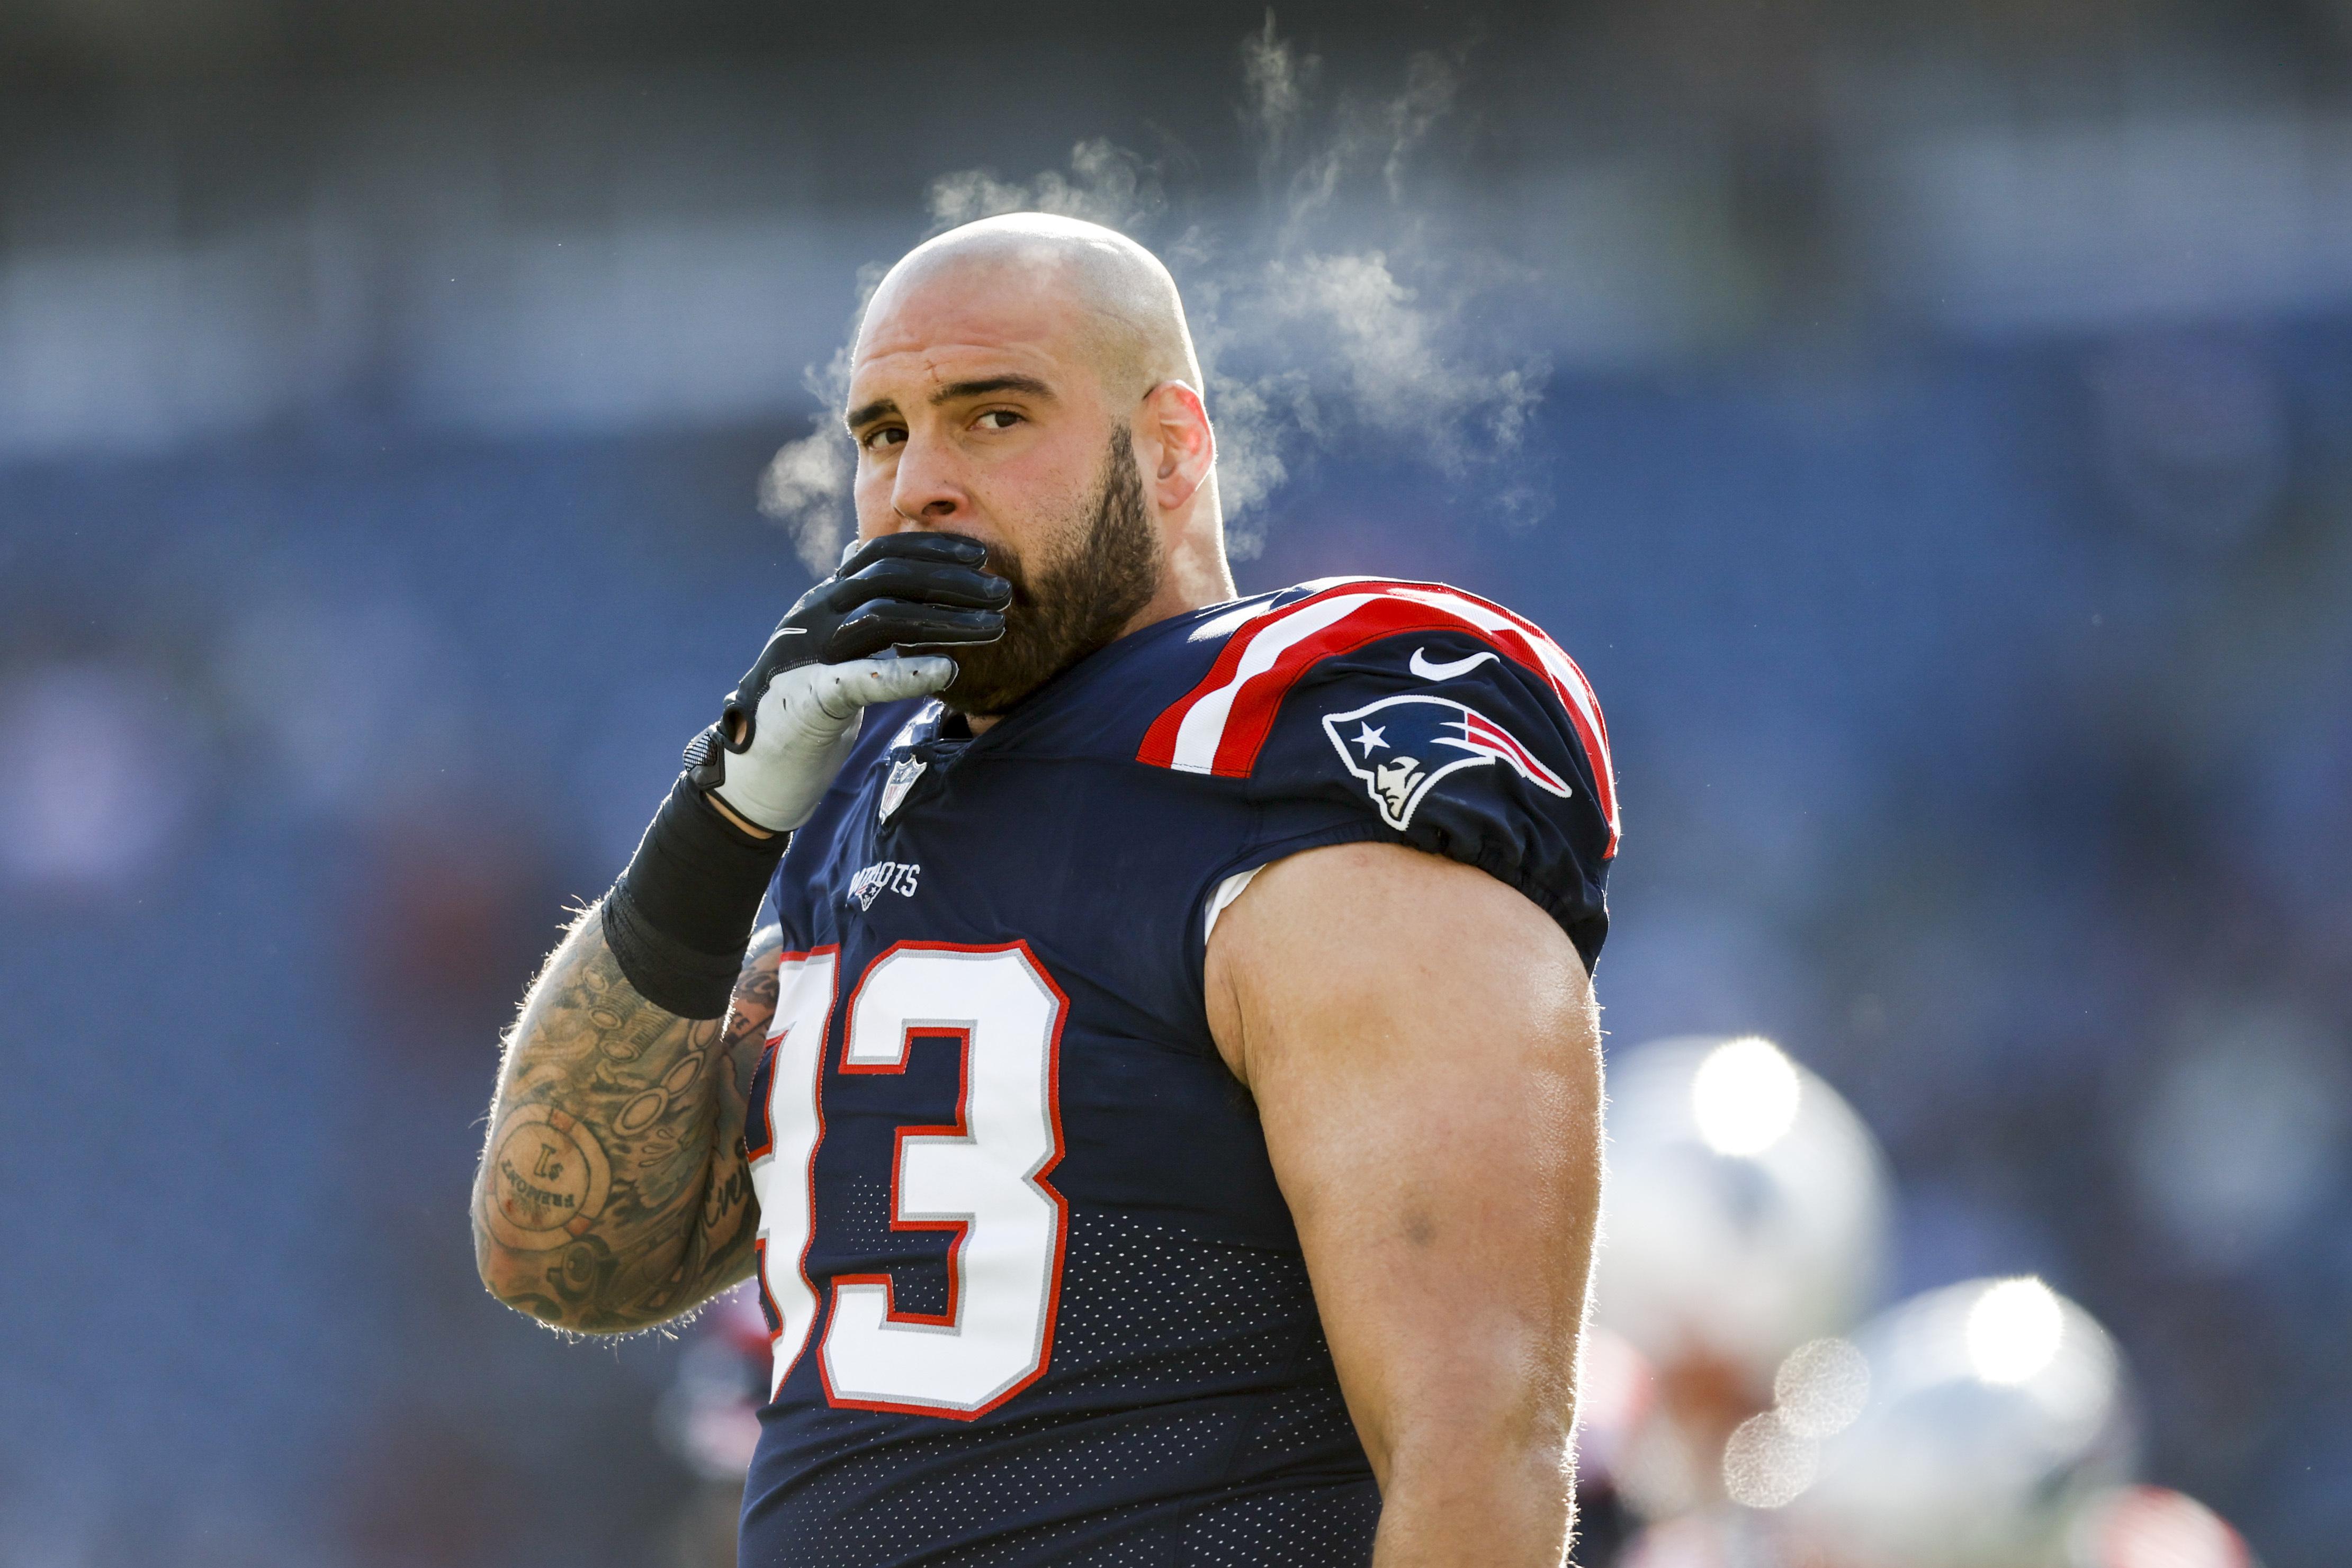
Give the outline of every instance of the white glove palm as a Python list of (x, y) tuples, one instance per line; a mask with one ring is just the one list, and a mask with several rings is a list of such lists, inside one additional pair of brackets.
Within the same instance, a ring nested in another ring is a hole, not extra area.
[(865, 706), (937, 693), (954, 680), (958, 668), (952, 658), (935, 656), (875, 657), (835, 664), (803, 664), (777, 673), (758, 703), (751, 743), (743, 753), (727, 758), (724, 781), (710, 791), (745, 820), (772, 831), (788, 831), (804, 824), (839, 771), (858, 736)]
[(783, 618), (715, 725), (698, 736), (685, 756), (690, 781), (756, 827), (781, 833), (805, 824), (848, 756), (866, 706), (940, 692), (957, 677), (955, 660), (942, 655), (893, 656), (895, 645), (937, 646), (986, 643), (1001, 637), (1011, 585), (981, 570), (987, 552), (980, 541), (955, 535), (919, 532), (892, 535), (853, 547), (835, 573), (813, 588)]

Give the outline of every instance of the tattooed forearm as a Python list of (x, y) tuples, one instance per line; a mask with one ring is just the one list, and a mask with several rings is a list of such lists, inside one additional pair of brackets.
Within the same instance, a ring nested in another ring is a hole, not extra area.
[(628, 1332), (678, 1315), (749, 1273), (757, 1225), (740, 1141), (750, 1082), (776, 1001), (777, 934), (771, 928), (756, 936), (725, 1020), (685, 1020), (644, 1000), (619, 972), (593, 910), (574, 926), (531, 988), (509, 1042), (474, 1197), (475, 1247), (484, 1281), (497, 1297), (556, 1326), (589, 1332)]

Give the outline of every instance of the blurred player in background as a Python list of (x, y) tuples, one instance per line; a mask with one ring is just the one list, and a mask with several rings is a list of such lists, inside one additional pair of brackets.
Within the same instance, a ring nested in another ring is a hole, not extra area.
[[(1202, 382), (1172, 281), (1148, 252), (1093, 225), (1028, 215), (970, 225), (916, 249), (880, 284), (857, 333), (848, 400), (860, 540), (772, 634), (608, 896), (551, 957), (509, 1040), (473, 1210), (482, 1277), (499, 1297), (562, 1328), (621, 1333), (670, 1319), (751, 1274), (772, 1336), (772, 1380), (742, 1511), (741, 1562), (866, 1568), (908, 1562), (1559, 1564), (1570, 1542), (1575, 1371), (1599, 1192), (1600, 1067), (1589, 971), (1602, 942), (1618, 819), (1602, 719), (1580, 673), (1543, 632), (1505, 609), (1440, 585), (1339, 578), (1238, 601), (1226, 566)], [(751, 936), (762, 892), (772, 892), (782, 927)]]
[(1749, 1038), (1666, 1040), (1619, 1052), (1612, 1065), (1610, 1183), (1581, 1396), (1580, 1476), (1595, 1521), (1578, 1555), (1584, 1568), (2251, 1568), (2252, 1557), (2231, 1527), (2179, 1492), (2134, 1484), (2137, 1437), (2127, 1371), (2117, 1345), (2088, 1312), (2034, 1278), (1974, 1280), (1930, 1291), (1870, 1317), (1887, 1256), (1892, 1186), (1876, 1140), (1837, 1092), (1765, 1040)]

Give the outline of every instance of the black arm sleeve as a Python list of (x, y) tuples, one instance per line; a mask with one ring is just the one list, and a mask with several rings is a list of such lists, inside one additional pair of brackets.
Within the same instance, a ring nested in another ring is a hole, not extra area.
[(634, 857), (604, 902), (601, 920), (608, 946), (629, 983), (656, 1006), (688, 1019), (713, 1019), (726, 1013), (762, 896), (789, 842), (789, 834), (760, 839), (730, 822), (682, 776), (647, 829)]

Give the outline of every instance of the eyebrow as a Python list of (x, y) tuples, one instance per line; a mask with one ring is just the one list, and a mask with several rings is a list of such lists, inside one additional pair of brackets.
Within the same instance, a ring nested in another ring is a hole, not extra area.
[[(1045, 382), (1026, 375), (1010, 374), (949, 383), (936, 390), (928, 401), (934, 406), (997, 392), (1013, 392), (1052, 402), (1056, 395)], [(844, 423), (853, 431), (899, 410), (895, 399), (882, 398), (849, 412)]]

